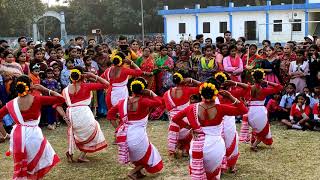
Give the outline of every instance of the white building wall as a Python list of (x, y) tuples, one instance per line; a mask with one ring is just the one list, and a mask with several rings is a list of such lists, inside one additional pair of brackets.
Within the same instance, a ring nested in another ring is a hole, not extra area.
[(172, 40), (177, 41), (175, 42), (180, 42), (180, 37), (181, 39), (182, 34), (179, 34), (179, 23), (186, 23), (186, 32), (184, 35), (187, 40), (188, 37), (190, 33), (193, 39), (195, 39), (196, 33), (196, 16), (192, 14), (187, 14), (185, 15), (168, 15), (166, 16), (167, 28), (167, 40), (168, 42)]
[[(283, 42), (290, 41), (291, 39), (291, 25), (289, 21), (292, 17), (292, 12), (290, 11), (270, 11), (269, 16), (269, 24), (270, 22), (269, 29), (269, 38), (271, 42)], [(301, 19), (302, 23), (301, 24), (301, 31), (299, 32), (292, 32), (292, 40), (297, 41), (303, 41), (303, 39), (305, 35), (305, 12), (301, 10), (297, 11), (296, 9), (293, 13), (297, 15), (293, 18), (295, 19)], [(272, 23), (274, 23), (274, 20), (282, 20), (282, 32), (274, 32), (274, 26)], [(265, 30), (265, 25), (259, 25), (262, 26), (260, 29), (263, 27)]]
[(264, 40), (266, 36), (265, 30), (263, 31), (259, 31), (258, 25), (261, 24), (265, 24), (266, 22), (265, 12), (263, 11), (259, 11), (257, 12), (236, 12), (232, 13), (233, 18), (232, 33), (233, 37), (236, 38), (243, 36), (245, 36), (245, 21), (256, 21), (256, 28), (257, 40), (262, 38), (260, 37), (263, 37)]
[[(212, 38), (215, 43), (215, 38), (218, 36), (223, 36), (223, 33), (220, 33), (220, 22), (227, 22), (228, 31), (230, 26), (229, 21), (229, 17), (228, 13), (217, 13), (215, 14), (200, 14), (198, 15), (199, 25), (199, 34), (203, 34), (204, 36), (204, 38)], [(203, 33), (203, 23), (206, 22), (210, 22), (210, 33)]]

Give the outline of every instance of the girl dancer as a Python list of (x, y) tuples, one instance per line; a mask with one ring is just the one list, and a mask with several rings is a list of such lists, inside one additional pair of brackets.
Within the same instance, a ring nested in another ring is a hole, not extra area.
[[(223, 130), (222, 135), (225, 142), (226, 148), (226, 169), (230, 169), (232, 173), (237, 171), (236, 166), (235, 168), (239, 155), (238, 145), (239, 143), (239, 139), (236, 127), (235, 120), (235, 116), (224, 116), (223, 119)], [(222, 72), (217, 72), (214, 77), (221, 85), (222, 83), (221, 88), (222, 89), (229, 91), (234, 97), (239, 98), (243, 97), (247, 93), (248, 85), (243, 83), (236, 82), (228, 80), (228, 75)], [(224, 98), (223, 97), (219, 95), (218, 97), (221, 104), (226, 104), (231, 105), (232, 103), (233, 102), (228, 99)]]
[[(223, 90), (219, 93), (233, 102), (234, 106), (231, 105), (215, 104), (215, 99), (219, 92), (214, 84), (210, 83), (204, 83), (200, 88), (200, 93), (204, 100), (203, 102), (193, 104), (178, 113), (172, 120), (174, 123), (178, 124), (180, 128), (192, 129), (194, 133), (194, 136), (191, 142), (190, 155), (190, 171), (192, 180), (205, 179), (220, 179), (220, 174), (221, 170), (220, 167), (226, 151), (225, 144), (221, 135), (222, 131), (222, 120), (224, 115), (232, 116), (241, 115), (246, 113), (247, 109), (244, 104), (234, 97), (228, 92)], [(183, 120), (184, 116), (188, 118), (188, 123)]]
[[(86, 158), (86, 154), (98, 151), (103, 149), (107, 147), (106, 141), (99, 124), (95, 119), (93, 114), (89, 106), (90, 105), (92, 96), (91, 91), (104, 89), (108, 87), (109, 83), (102, 78), (91, 73), (83, 74), (83, 71), (81, 67), (77, 67), (70, 71), (70, 79), (72, 83), (65, 88), (62, 93), (66, 101), (68, 107), (66, 114), (60, 105), (57, 109), (58, 111), (68, 125), (68, 150), (66, 153), (69, 162), (73, 162), (73, 155), (75, 147), (74, 144), (81, 152), (77, 162), (86, 162), (90, 161)], [(82, 78), (90, 78), (94, 80), (100, 83), (84, 83)]]
[[(5, 106), (0, 109), (0, 120), (7, 114), (10, 114), (15, 123), (11, 132), (10, 145), (10, 151), (6, 152), (8, 156), (12, 151), (14, 162), (14, 172), (13, 179), (42, 179), (60, 160), (53, 149), (50, 144), (43, 135), (41, 129), (38, 125), (40, 121), (40, 115), (42, 106), (46, 106), (64, 102), (64, 98), (59, 94), (40, 85), (32, 85), (30, 78), (28, 76), (22, 75), (17, 78), (16, 89), (18, 97), (12, 100)], [(37, 90), (45, 94), (51, 95), (55, 97), (41, 96), (34, 96), (28, 93), (32, 90)]]
[(162, 170), (163, 166), (162, 160), (160, 155), (158, 151), (153, 144), (150, 143), (146, 130), (150, 109), (162, 105), (162, 99), (156, 95), (153, 91), (149, 90), (145, 90), (145, 84), (140, 80), (134, 80), (130, 85), (133, 94), (131, 97), (120, 100), (118, 104), (110, 109), (108, 113), (108, 119), (113, 121), (116, 120), (117, 113), (120, 113), (121, 123), (117, 130), (116, 137), (116, 141), (119, 148), (118, 159), (121, 164), (128, 164), (129, 162), (133, 163), (136, 167), (127, 175), (131, 179), (135, 179), (145, 176), (141, 173), (141, 169), (145, 168), (148, 173), (156, 173)]
[[(163, 97), (170, 121), (169, 127), (168, 142), (168, 146), (169, 154), (171, 155), (175, 154), (177, 149), (181, 150), (184, 152), (188, 152), (191, 139), (191, 134), (189, 130), (184, 128), (180, 129), (178, 125), (172, 122), (172, 118), (179, 112), (189, 106), (190, 104), (189, 100), (191, 95), (198, 94), (199, 90), (199, 87), (192, 87), (188, 86), (189, 84), (197, 86), (201, 84), (199, 81), (194, 80), (190, 78), (185, 78), (179, 73), (175, 73), (173, 76), (173, 82), (177, 86), (170, 89), (165, 93)], [(184, 118), (184, 121), (187, 122), (187, 118)]]
[[(248, 105), (249, 107), (248, 117), (248, 121), (249, 125), (253, 128), (252, 132), (251, 143), (251, 150), (257, 151), (257, 146), (261, 141), (267, 145), (272, 145), (273, 142), (268, 119), (266, 106), (264, 106), (265, 98), (269, 95), (274, 94), (279, 92), (284, 88), (280, 85), (272, 82), (265, 81), (265, 72), (261, 69), (257, 69), (252, 72), (252, 74), (254, 81), (254, 85), (250, 86), (249, 87), (251, 95), (250, 94), (251, 98)], [(271, 87), (262, 88), (266, 85), (270, 85)]]

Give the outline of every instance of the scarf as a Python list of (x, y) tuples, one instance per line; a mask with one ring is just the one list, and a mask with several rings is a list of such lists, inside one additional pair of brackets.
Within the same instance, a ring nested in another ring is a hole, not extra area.
[(156, 61), (156, 65), (159, 67), (163, 66), (165, 62), (168, 58), (168, 55), (165, 56), (161, 57), (163, 56), (159, 56)]
[(130, 161), (129, 152), (129, 148), (127, 142), (127, 136), (128, 126), (128, 121), (127, 106), (128, 98), (125, 99), (125, 100), (119, 103), (121, 108), (122, 106), (123, 108), (119, 110), (120, 118), (121, 116), (122, 123), (118, 128), (116, 134), (116, 142), (118, 146), (118, 160), (120, 164), (128, 164)]
[(206, 59), (206, 57), (202, 57), (201, 60), (200, 59), (202, 69), (209, 70), (209, 69), (213, 69), (213, 68), (215, 64), (215, 59), (214, 58), (210, 58), (209, 62), (207, 64)]

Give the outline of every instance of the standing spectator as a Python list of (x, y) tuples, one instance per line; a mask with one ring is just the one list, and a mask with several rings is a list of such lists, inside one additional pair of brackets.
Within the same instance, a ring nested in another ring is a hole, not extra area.
[(298, 50), (296, 53), (297, 56), (296, 61), (292, 61), (290, 64), (289, 71), (288, 73), (291, 79), (290, 78), (290, 83), (294, 83), (296, 87), (296, 92), (303, 93), (303, 88), (306, 87), (306, 75), (309, 75), (309, 65), (308, 61), (305, 61), (304, 52), (304, 50)]
[(60, 45), (60, 41), (58, 37), (54, 37), (56, 38), (53, 38), (52, 42), (54, 47), (57, 47), (55, 46)]
[(224, 34), (225, 43), (229, 45), (230, 46), (231, 45), (232, 33), (229, 31), (225, 31)]
[(79, 36), (75, 38), (75, 45), (80, 47), (82, 49), (84, 45), (84, 38), (80, 36)]
[(70, 58), (66, 60), (66, 68), (61, 71), (60, 80), (61, 81), (62, 89), (63, 89), (69, 85), (70, 81), (70, 72), (74, 67), (74, 60), (71, 58)]
[(293, 46), (289, 45), (291, 44), (286, 44), (284, 47), (284, 52), (283, 56), (280, 57), (280, 82), (283, 84), (288, 84), (290, 80), (290, 77), (288, 73), (289, 71), (290, 62), (296, 60), (296, 56), (295, 55), (292, 51), (293, 51)]
[(18, 38), (18, 41), (19, 45), (18, 49), (17, 49), (12, 53), (16, 56), (19, 51), (20, 51), (25, 47), (27, 47), (27, 40), (25, 36), (22, 36)]
[(231, 45), (229, 48), (229, 54), (231, 54), (223, 59), (223, 64), (225, 72), (226, 72), (230, 75), (231, 79), (232, 80), (237, 82), (241, 82), (241, 74), (243, 71), (243, 64), (241, 58), (236, 54), (237, 50), (237, 48), (235, 45)]
[(21, 67), (24, 74), (27, 75), (30, 73), (29, 64), (27, 61), (26, 63), (27, 59), (26, 53), (24, 53), (20, 51), (20, 52), (17, 53), (16, 62), (20, 64)]
[(262, 68), (266, 73), (266, 75), (265, 80), (270, 82), (279, 83), (279, 77), (278, 79), (280, 72), (280, 61), (277, 57), (275, 53), (275, 49), (271, 46), (268, 46), (265, 48), (266, 52), (266, 60), (265, 58), (262, 62)]
[(208, 45), (204, 47), (205, 54), (204, 55), (200, 60), (198, 67), (199, 67), (198, 71), (199, 79), (201, 82), (205, 82), (206, 81), (213, 76), (214, 72), (217, 71), (218, 67), (215, 57), (215, 52), (213, 52), (213, 47), (210, 45)]

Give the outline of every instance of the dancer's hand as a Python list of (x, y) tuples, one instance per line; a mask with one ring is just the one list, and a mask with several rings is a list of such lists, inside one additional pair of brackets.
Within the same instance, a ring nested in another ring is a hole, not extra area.
[(49, 90), (40, 84), (33, 84), (32, 86), (31, 84), (31, 89), (36, 90), (41, 92), (45, 92), (49, 91)]
[(228, 98), (232, 97), (231, 93), (227, 91), (223, 90), (221, 90), (220, 89), (219, 94), (225, 97), (229, 97)]
[(85, 78), (96, 78), (96, 75), (90, 72), (84, 72), (86, 73), (82, 74), (82, 77)]
[(226, 86), (235, 86), (236, 84), (237, 83), (231, 80), (226, 80), (223, 84)]

